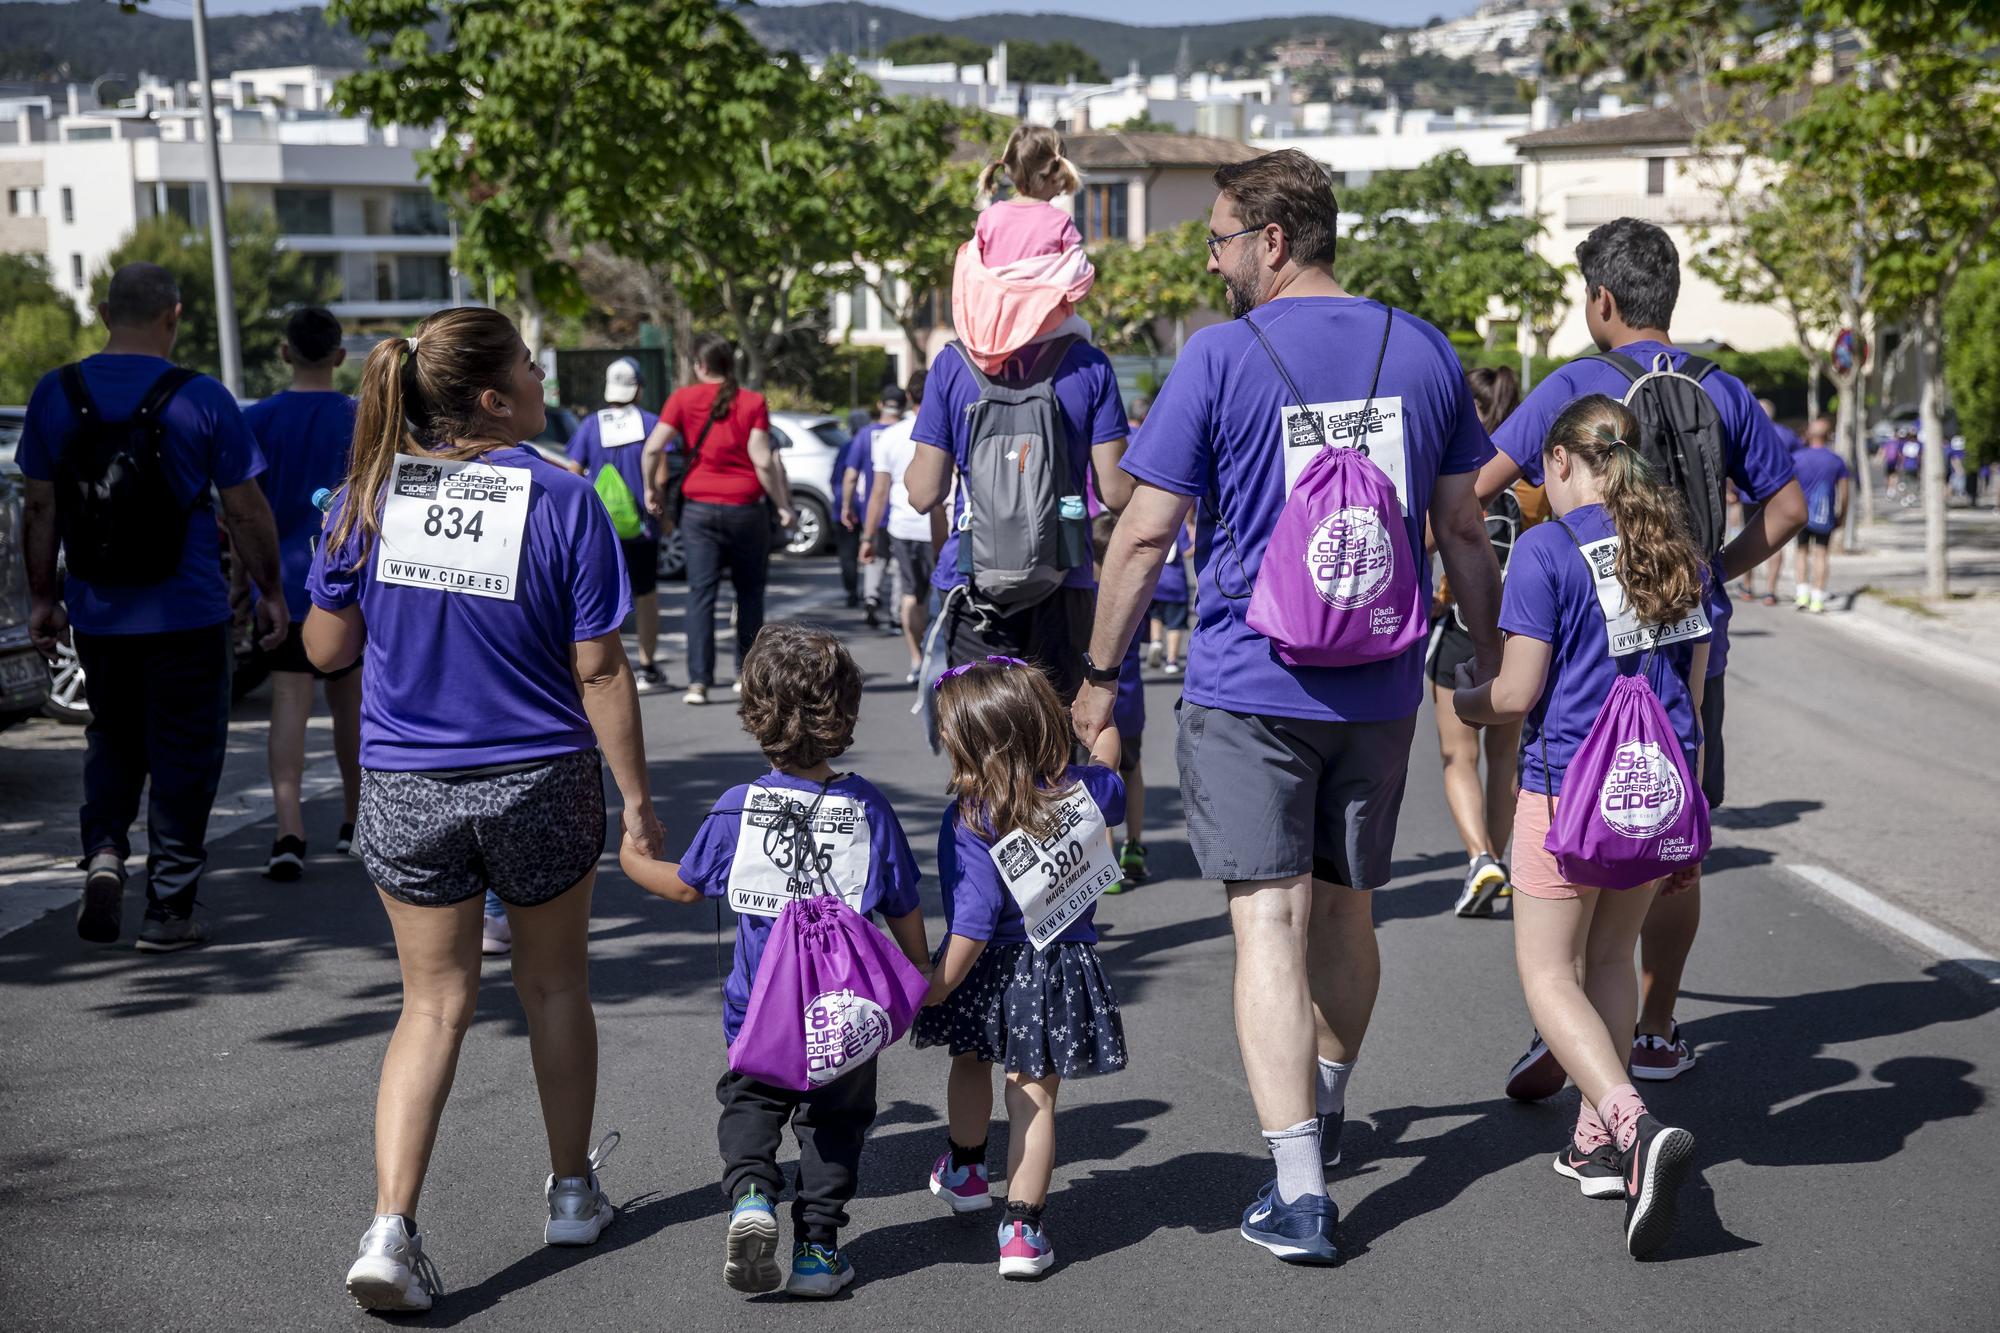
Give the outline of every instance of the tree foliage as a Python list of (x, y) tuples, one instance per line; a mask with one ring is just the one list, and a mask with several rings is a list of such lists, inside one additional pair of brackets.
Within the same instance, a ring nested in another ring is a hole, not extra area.
[(1346, 196), (1342, 207), (1361, 216), (1342, 244), (1336, 268), (1344, 287), (1416, 314), (1444, 330), (1469, 329), (1499, 306), (1536, 330), (1552, 330), (1562, 309), (1563, 274), (1533, 249), (1543, 227), (1538, 217), (1505, 215), (1500, 209), (1510, 189), (1507, 170), (1475, 167), (1461, 150), (1452, 150), (1408, 171), (1381, 174)]
[(1026, 41), (1010, 42), (1008, 48), (1008, 76), (1018, 83), (1063, 84), (1073, 80), (1082, 83), (1101, 83), (1107, 81), (1107, 75), (1097, 58), (1072, 41), (1058, 40), (1042, 44)]
[(1958, 281), (1946, 305), (1944, 328), (1945, 375), (1973, 464), (2000, 463), (2000, 260), (1970, 270)]
[(992, 53), (986, 45), (969, 37), (936, 32), (926, 32), (895, 39), (883, 48), (883, 55), (895, 64), (910, 65), (948, 63), (961, 66), (986, 64)]
[[(334, 274), (312, 258), (280, 247), (280, 232), (274, 215), (263, 209), (238, 204), (229, 209), (230, 275), (237, 309), (246, 395), (265, 396), (282, 388), (288, 376), (278, 354), (286, 315), (301, 305), (326, 303), (337, 295)], [(209, 233), (170, 216), (142, 221), (130, 236), (109, 255), (92, 279), (92, 305), (104, 301), (113, 272), (127, 263), (143, 261), (161, 265), (174, 275), (181, 293), (183, 312), (175, 360), (218, 377), (221, 371)]]
[(97, 340), (85, 333), (71, 299), (55, 287), (43, 258), (32, 254), (0, 254), (0, 402), (25, 403), (35, 384), (44, 373), (93, 349)]
[(1161, 356), (1173, 350), (1171, 342), (1176, 324), (1198, 310), (1218, 308), (1222, 294), (1221, 280), (1206, 273), (1206, 219), (1194, 219), (1150, 236), (1142, 246), (1113, 241), (1093, 248), (1091, 256), (1097, 270), (1094, 286), (1078, 312), (1092, 324), (1096, 344), (1108, 351)]

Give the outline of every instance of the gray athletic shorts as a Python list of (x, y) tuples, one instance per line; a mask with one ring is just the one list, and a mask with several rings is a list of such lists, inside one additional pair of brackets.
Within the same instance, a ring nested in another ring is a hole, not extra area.
[(1236, 713), (1184, 702), (1180, 708), (1177, 756), (1191, 847), (1204, 877), (1230, 882), (1288, 878), (1304, 874), (1359, 889), (1375, 889), (1389, 881), (1396, 826), (1405, 785), (1416, 716), (1379, 722), (1334, 722)]
[(605, 847), (606, 809), (599, 751), (592, 749), (528, 763), (446, 773), (363, 770), (355, 841), (368, 873), (385, 894), (414, 906), (447, 906), (492, 891), (507, 905), (526, 907), (549, 902), (580, 881), (596, 864)]

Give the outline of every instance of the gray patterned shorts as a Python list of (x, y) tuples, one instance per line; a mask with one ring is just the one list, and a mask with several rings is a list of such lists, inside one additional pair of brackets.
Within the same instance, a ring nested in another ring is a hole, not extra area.
[(599, 751), (593, 748), (538, 762), (450, 774), (363, 770), (355, 841), (369, 875), (383, 891), (399, 901), (416, 906), (447, 906), (493, 890), (504, 903), (525, 908), (549, 902), (580, 881), (596, 864), (604, 849), (606, 809)]

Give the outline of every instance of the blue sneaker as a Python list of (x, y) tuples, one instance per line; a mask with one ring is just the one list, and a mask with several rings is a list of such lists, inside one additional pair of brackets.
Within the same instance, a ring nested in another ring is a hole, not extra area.
[(768, 1197), (753, 1187), (740, 1196), (733, 1207), (728, 1226), (724, 1280), (734, 1290), (755, 1294), (773, 1291), (784, 1285), (784, 1275), (775, 1258), (778, 1245), (778, 1228), (774, 1210)]
[(1244, 1212), (1240, 1233), (1246, 1239), (1267, 1249), (1285, 1263), (1327, 1265), (1338, 1264), (1340, 1256), (1334, 1239), (1339, 1219), (1338, 1207), (1327, 1197), (1306, 1195), (1291, 1203), (1281, 1202), (1274, 1179)]
[(853, 1282), (856, 1271), (841, 1249), (801, 1240), (794, 1248), (790, 1277), (785, 1287), (787, 1295), (819, 1299), (832, 1297)]
[(1344, 1124), (1344, 1106), (1341, 1110), (1318, 1117), (1322, 1150), (1327, 1168), (1338, 1167), (1341, 1162), (1340, 1140)]

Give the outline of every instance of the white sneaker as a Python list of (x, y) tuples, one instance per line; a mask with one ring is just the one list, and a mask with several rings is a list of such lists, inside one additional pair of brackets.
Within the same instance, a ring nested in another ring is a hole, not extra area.
[(664, 675), (656, 664), (642, 664), (634, 668), (634, 674), (636, 691), (641, 694), (648, 693), (665, 688), (666, 682)]
[(580, 1246), (592, 1244), (615, 1217), (616, 1211), (599, 1185), (596, 1172), (618, 1144), (621, 1136), (614, 1129), (589, 1156), (590, 1173), (585, 1177), (548, 1177), (545, 1187), (548, 1215), (545, 1227), (545, 1243), (551, 1245)]
[(683, 704), (695, 706), (705, 705), (708, 701), (708, 686), (698, 683), (691, 683), (683, 696)]
[(481, 953), (487, 956), (503, 956), (511, 953), (512, 934), (510, 920), (505, 916), (485, 915), (483, 923)]
[(1164, 674), (1171, 676), (1181, 674), (1182, 668), (1178, 662), (1169, 661), (1164, 664), (1162, 668)]
[(358, 1257), (346, 1274), (346, 1290), (363, 1310), (389, 1312), (418, 1312), (431, 1310), (434, 1297), (443, 1292), (434, 1267), (424, 1253), (420, 1235), (410, 1233), (399, 1215), (378, 1215), (360, 1240)]

